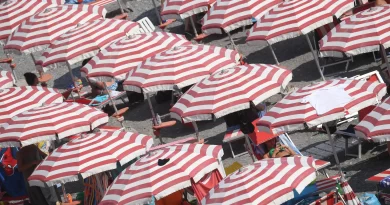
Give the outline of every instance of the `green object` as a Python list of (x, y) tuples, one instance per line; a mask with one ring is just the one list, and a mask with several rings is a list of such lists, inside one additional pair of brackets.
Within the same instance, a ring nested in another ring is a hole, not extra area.
[(340, 183), (338, 182), (336, 186), (337, 190), (340, 195), (344, 195), (344, 192), (342, 188)]
[(272, 148), (269, 152), (269, 157), (271, 158), (272, 157), (275, 150), (275, 148)]
[(76, 200), (82, 202), (79, 204), (83, 205), (84, 203), (84, 192), (79, 192), (78, 194), (77, 192), (76, 199)]

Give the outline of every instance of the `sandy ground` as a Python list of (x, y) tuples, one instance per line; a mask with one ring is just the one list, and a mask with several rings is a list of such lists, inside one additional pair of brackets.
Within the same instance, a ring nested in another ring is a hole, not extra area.
[[(367, 142), (363, 142), (363, 158), (359, 159), (344, 156), (344, 139), (337, 139), (337, 149), (343, 169), (347, 174), (351, 186), (358, 193), (375, 191), (377, 186), (364, 181), (369, 177), (390, 167), (390, 159), (385, 155), (386, 146)], [(293, 81), (289, 84), (299, 87), (306, 85), (312, 82), (321, 80), (305, 38), (303, 36), (278, 43), (273, 46), (276, 54), (281, 64), (293, 71)], [(290, 137), (299, 149), (306, 155), (325, 160), (329, 160), (332, 164), (329, 168), (330, 175), (337, 172), (334, 162), (331, 147), (325, 134), (307, 130), (290, 133)], [(222, 140), (226, 129), (223, 119), (219, 119), (214, 122), (202, 122), (198, 123), (201, 138), (206, 138), (206, 142), (210, 144), (223, 145), (224, 151), (223, 163), (226, 167), (236, 161), (244, 165), (251, 164), (251, 158), (246, 154), (236, 158), (232, 158), (228, 144), (223, 144)], [(326, 78), (349, 77), (379, 69), (377, 63), (373, 62), (372, 54), (356, 56), (348, 72), (344, 72), (345, 63), (327, 68), (325, 73)], [(250, 45), (245, 43), (245, 33), (239, 28), (232, 35), (241, 53), (245, 56), (248, 63), (274, 63), (271, 53), (266, 45)], [(146, 101), (136, 106), (131, 106), (125, 117), (125, 125), (133, 128), (143, 134), (153, 135), (151, 123), (151, 115)], [(129, 15), (129, 20), (136, 21), (144, 17), (149, 17), (154, 24), (159, 25), (150, 0), (128, 1), (128, 5), (134, 10)], [(188, 137), (194, 136), (194, 131), (178, 122), (175, 126), (162, 130), (163, 142), (169, 142)], [(54, 77), (48, 86), (62, 89), (66, 88), (70, 81), (70, 76), (66, 67), (61, 67), (55, 70), (49, 71)], [(23, 73), (36, 70), (29, 55), (23, 56), (13, 56), (17, 65), (16, 71), (18, 78), (22, 78)], [(201, 43), (227, 47), (231, 47), (226, 35), (214, 35), (208, 37)], [(170, 120), (169, 113), (169, 103), (161, 104), (156, 104), (153, 97), (152, 102), (156, 112), (162, 116), (163, 121)], [(166, 31), (180, 34), (184, 34), (184, 27), (183, 22), (179, 20), (168, 27)], [(109, 12), (108, 16), (113, 16), (119, 12), (117, 4), (105, 6)], [(237, 141), (232, 144), (235, 151), (239, 153), (243, 151), (243, 141)], [(80, 63), (72, 66), (74, 75), (80, 77)], [(280, 100), (282, 96), (275, 96), (266, 101), (272, 105)], [(350, 145), (350, 152), (357, 152), (357, 145)], [(120, 125), (117, 121), (111, 118), (110, 125)], [(0, 58), (5, 58), (4, 54), (1, 49)], [(0, 64), (3, 69), (9, 69), (6, 65)], [(35, 53), (35, 58), (39, 57), (41, 53)], [(155, 144), (159, 143), (156, 138)]]

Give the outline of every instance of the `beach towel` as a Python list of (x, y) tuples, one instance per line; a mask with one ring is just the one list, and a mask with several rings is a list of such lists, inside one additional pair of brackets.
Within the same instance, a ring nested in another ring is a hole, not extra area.
[(191, 181), (191, 185), (193, 190), (196, 197), (199, 202), (208, 194), (208, 192), (222, 180), (222, 177), (218, 170), (217, 169), (212, 172), (208, 174), (207, 174), (200, 180), (196, 183), (192, 180)]
[(27, 194), (23, 177), (22, 173), (18, 171), (17, 166), (16, 154), (18, 150), (19, 149), (14, 147), (10, 147), (8, 148), (2, 148), (0, 151), (0, 161), (1, 165), (0, 172), (0, 183), (2, 190), (3, 191), (4, 191), (9, 195), (13, 197), (18, 197), (27, 195)]
[[(65, 0), (65, 4), (79, 4), (78, 1), (79, 0)], [(91, 2), (95, 2), (95, 0), (82, 0), (83, 5), (84, 4), (87, 4)]]

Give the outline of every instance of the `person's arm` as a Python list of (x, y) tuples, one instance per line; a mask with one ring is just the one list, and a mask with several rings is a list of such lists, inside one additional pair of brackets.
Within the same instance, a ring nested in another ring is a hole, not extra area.
[(288, 150), (291, 154), (292, 155), (296, 155), (295, 151), (293, 150), (289, 147), (285, 145), (281, 145), (284, 149)]
[(264, 160), (266, 158), (270, 158), (269, 153), (268, 153), (263, 156)]

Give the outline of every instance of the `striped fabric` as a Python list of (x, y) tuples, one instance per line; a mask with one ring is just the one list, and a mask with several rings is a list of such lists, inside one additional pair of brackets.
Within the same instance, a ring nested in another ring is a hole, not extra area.
[(366, 181), (377, 183), (378, 183), (385, 178), (389, 176), (390, 176), (390, 169), (388, 169), (375, 175), (367, 179)]
[(345, 12), (354, 7), (354, 0), (292, 0), (290, 1), (286, 1), (273, 8), (257, 21), (254, 27), (252, 27), (248, 35), (247, 41), (266, 41), (271, 44), (282, 41), (287, 39), (296, 37), (300, 35), (304, 35), (317, 28), (332, 22), (334, 14), (337, 18)]
[(55, 104), (45, 105), (41, 107), (34, 108), (14, 116), (10, 119), (4, 122), (0, 128), (0, 147), (4, 147), (13, 146), (17, 147), (36, 143), (41, 141), (61, 139), (76, 134), (90, 131), (99, 126), (108, 122), (108, 115), (95, 108), (77, 103), (61, 103)]
[(44, 104), (59, 103), (63, 102), (63, 98), (61, 94), (55, 89), (42, 87), (32, 87), (27, 86), (23, 87), (15, 87), (7, 89), (0, 89), (0, 125), (1, 125), (14, 116), (30, 109), (41, 106)]
[(237, 139), (243, 138), (245, 136), (241, 131), (240, 129), (234, 129), (236, 130), (227, 131), (224, 136), (223, 142), (229, 142), (233, 141)]
[(390, 136), (389, 121), (388, 121), (390, 114), (390, 98), (387, 98), (384, 102), (375, 108), (360, 121), (359, 124), (354, 127), (356, 136), (367, 140), (371, 140), (375, 142), (381, 142), (390, 141)]
[(130, 71), (126, 79), (123, 84), (125, 90), (139, 92), (143, 91), (145, 93), (167, 90), (173, 90), (174, 86), (181, 88), (194, 84), (206, 77), (217, 71), (233, 67), (239, 63), (240, 56), (236, 51), (219, 47), (204, 45), (192, 45), (190, 46), (180, 46), (160, 53), (145, 60), (135, 69)]
[(322, 56), (340, 56), (340, 53), (344, 53), (348, 56), (351, 56), (374, 51), (379, 51), (379, 45), (382, 45), (386, 48), (390, 47), (390, 7), (388, 4), (387, 6), (375, 7), (361, 12), (347, 18), (328, 33), (320, 42), (320, 51)]
[(334, 191), (331, 192), (324, 196), (314, 202), (313, 202), (309, 205), (343, 205), (342, 201), (341, 204), (335, 203), (337, 198), (336, 192)]
[(291, 81), (292, 77), (291, 71), (274, 65), (258, 64), (244, 65), (214, 73), (214, 74), (202, 80), (184, 94), (171, 109), (171, 117), (175, 118), (179, 120), (183, 119), (184, 122), (207, 120), (212, 120), (214, 116), (218, 118), (237, 111), (249, 108), (251, 102), (257, 105), (272, 96), (280, 92)]
[(343, 190), (344, 194), (344, 198), (346, 202), (347, 205), (360, 205), (361, 203), (350, 186), (346, 180), (345, 182), (341, 183), (341, 186)]
[(161, 16), (164, 20), (171, 19), (180, 19), (178, 18), (184, 19), (186, 18), (202, 12), (206, 12), (208, 10), (208, 6), (215, 2), (215, 0), (165, 0), (163, 5), (162, 6)]
[(143, 204), (150, 200), (152, 196), (159, 199), (184, 188), (191, 186), (191, 180), (198, 182), (203, 176), (220, 167), (218, 161), (223, 155), (223, 151), (222, 146), (201, 144), (181, 144), (173, 146), (168, 146), (152, 152), (147, 155), (125, 169), (114, 181), (100, 204), (102, 205), (123, 204)]
[(252, 17), (258, 19), (266, 13), (270, 9), (274, 6), (282, 2), (282, 0), (238, 0), (234, 1), (228, 0), (217, 0), (215, 4), (212, 6), (203, 19), (202, 25), (202, 30), (207, 34), (215, 34), (213, 33), (221, 34), (223, 29), (224, 32), (229, 32), (238, 28), (245, 26), (252, 25)]
[(57, 38), (69, 30), (77, 26), (78, 23), (83, 23), (101, 18), (106, 15), (106, 11), (104, 7), (94, 6), (82, 4), (71, 4), (50, 8), (49, 8), (28, 18), (19, 25), (9, 37), (5, 46), (4, 49), (8, 49), (17, 53), (23, 52), (28, 53), (44, 50), (51, 43)]
[(40, 186), (44, 187), (44, 183), (50, 186), (60, 183), (78, 180), (78, 174), (85, 178), (91, 175), (114, 169), (118, 166), (116, 164), (118, 161), (122, 165), (141, 155), (145, 154), (147, 149), (148, 151), (153, 144), (153, 137), (141, 134), (129, 132), (115, 131), (117, 132), (104, 132), (85, 135), (86, 136), (81, 135), (81, 138), (73, 140), (63, 145), (55, 150), (39, 165), (28, 179), (30, 186)]
[(324, 178), (326, 179), (319, 180), (316, 182), (316, 186), (318, 190), (318, 192), (322, 192), (327, 190), (334, 189), (336, 188), (338, 180), (340, 179), (340, 176), (338, 175), (336, 175), (329, 178)]
[(335, 26), (339, 24), (338, 20), (334, 18), (333, 20), (334, 21), (330, 23), (320, 27), (316, 29), (316, 31), (320, 39), (327, 35)]
[(116, 0), (96, 0), (96, 1), (89, 4), (90, 5), (103, 6), (113, 3), (118, 1)]
[[(313, 127), (327, 122), (345, 117), (347, 114), (354, 113), (368, 106), (377, 104), (382, 97), (386, 94), (386, 85), (382, 83), (345, 79), (337, 79), (320, 82), (298, 89), (287, 96), (272, 107), (257, 123), (259, 130), (277, 134), (305, 128), (305, 124), (309, 127)], [(302, 99), (307, 96), (318, 90), (333, 87), (336, 86), (342, 86), (347, 93), (354, 99), (345, 105), (346, 106), (336, 108), (322, 115), (318, 115), (314, 107), (309, 102), (305, 103), (302, 103)]]
[(264, 159), (256, 162), (251, 165), (242, 168), (225, 178), (217, 185), (209, 191), (208, 195), (202, 200), (202, 205), (233, 204), (259, 204), (263, 205), (272, 204), (280, 204), (294, 198), (294, 189), (299, 193), (316, 178), (316, 170), (314, 166), (315, 159), (308, 157), (288, 157), (286, 158), (276, 158)]
[(13, 86), (15, 83), (15, 81), (13, 77), (12, 72), (8, 71), (0, 71), (0, 88), (9, 88), (13, 87)]
[(88, 22), (70, 30), (53, 41), (45, 51), (40, 59), (35, 63), (43, 67), (42, 71), (45, 72), (50, 65), (56, 67), (55, 63), (67, 62), (72, 65), (73, 64), (96, 55), (99, 51), (101, 49), (107, 46), (116, 39), (138, 32), (140, 28), (138, 23), (124, 20), (110, 19), (100, 19)]
[(4, 44), (6, 40), (13, 30), (18, 26), (25, 20), (36, 13), (41, 11), (48, 7), (52, 7), (58, 5), (64, 4), (65, 0), (8, 0), (0, 3), (0, 45)]
[(81, 68), (81, 75), (90, 78), (98, 78), (99, 81), (103, 81), (105, 77), (110, 79), (115, 78), (120, 81), (125, 79), (126, 74), (131, 70), (136, 68), (142, 61), (156, 54), (177, 46), (186, 45), (191, 45), (191, 42), (187, 41), (184, 36), (165, 32), (154, 32), (132, 36), (129, 38), (118, 39), (107, 47), (103, 49), (94, 57), (90, 60), (88, 64)]

